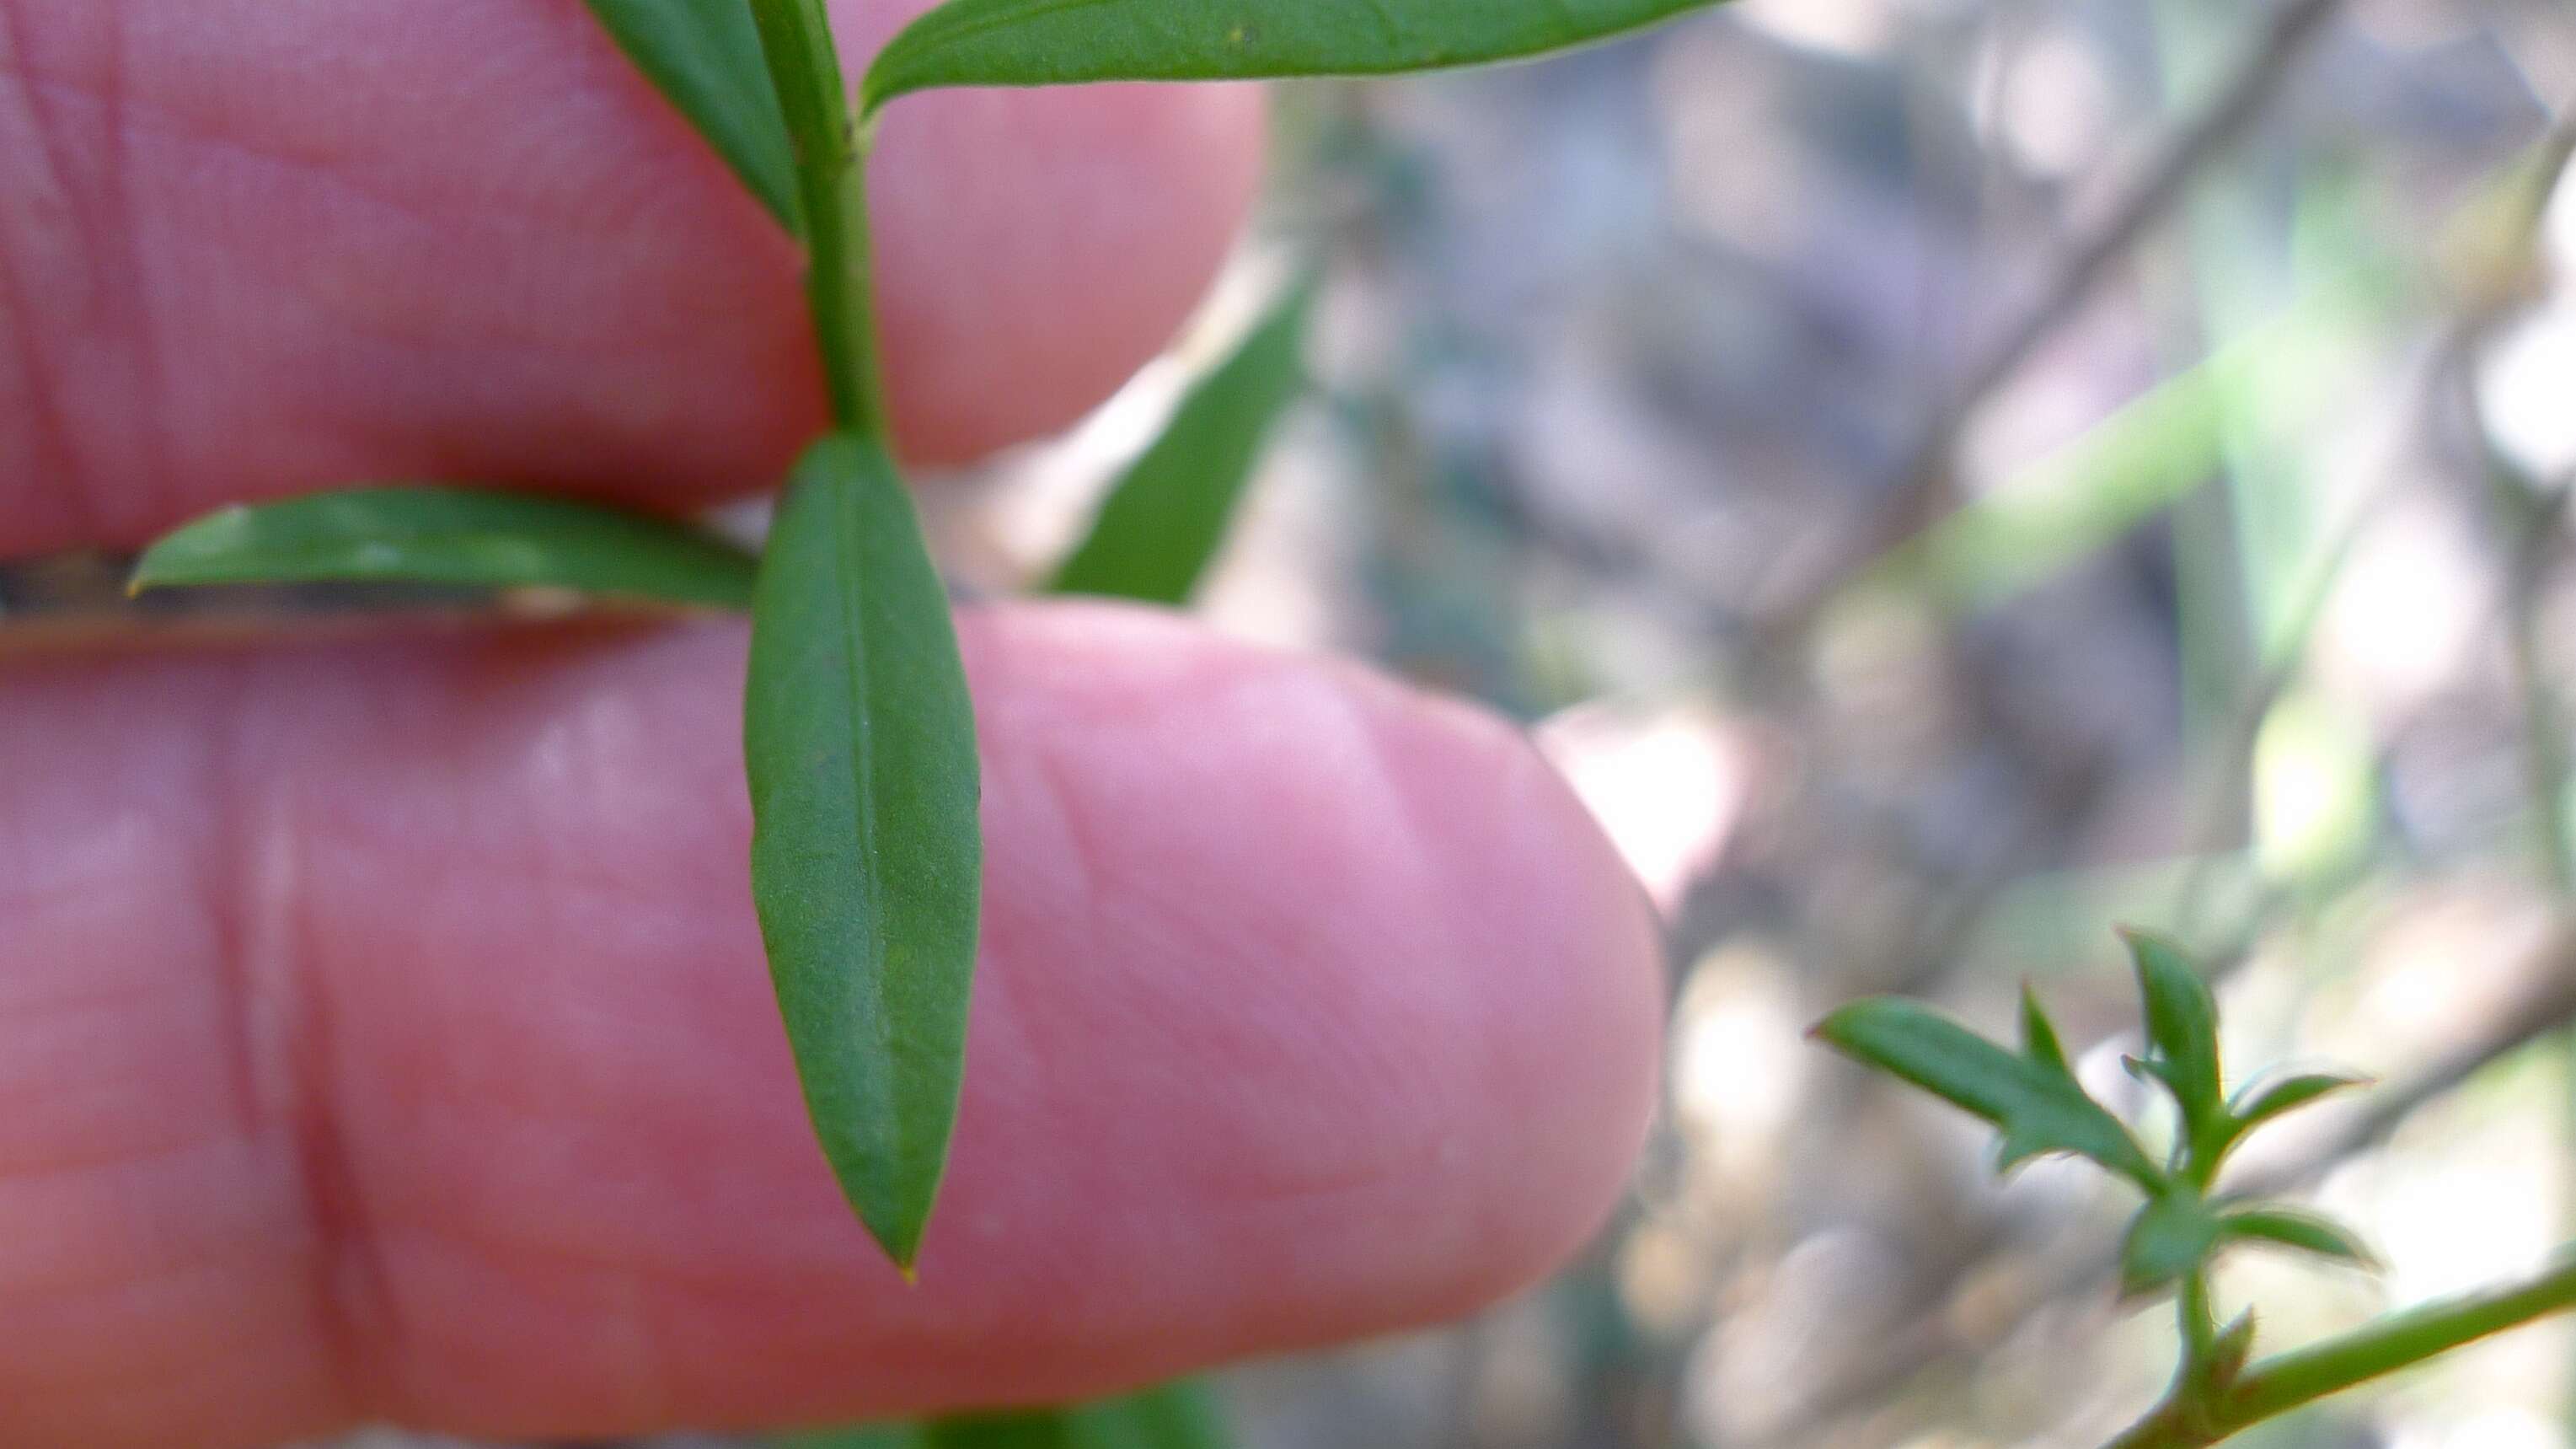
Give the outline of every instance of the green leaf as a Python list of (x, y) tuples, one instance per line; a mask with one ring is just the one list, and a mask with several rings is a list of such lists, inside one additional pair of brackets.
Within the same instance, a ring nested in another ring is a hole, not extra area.
[(1197, 1381), (1182, 1381), (1126, 1398), (1073, 1408), (954, 1419), (930, 1427), (924, 1440), (925, 1449), (1225, 1449), (1231, 1440), (1215, 1397)]
[(2144, 1067), (2166, 1085), (2180, 1108), (2192, 1142), (2206, 1142), (2223, 1121), (2216, 1005), (2189, 952), (2168, 939), (2143, 931), (2125, 930), (2121, 933), (2132, 951), (2144, 1004), (2151, 1052)]
[(2354, 1232), (2322, 1216), (2287, 1208), (2259, 1208), (2227, 1213), (2220, 1223), (2225, 1240), (2260, 1242), (2290, 1248), (2372, 1271), (2379, 1269), (2379, 1261)]
[(751, 876), (775, 984), (811, 1112), (825, 1152), (853, 1206), (898, 1266), (911, 1269), (944, 1171), (960, 1086), (980, 896), (979, 779), (972, 711), (944, 590), (895, 467), (877, 446), (837, 434), (816, 445), (798, 467), (785, 494), (758, 583), (746, 715), (746, 752), (755, 823)]
[(1122, 80), (1210, 80), (1398, 73), (1528, 57), (1636, 30), (1708, 5), (1715, 0), (952, 0), (914, 22), (880, 53), (866, 80), (863, 109), (870, 113), (903, 94), (936, 87), (1047, 85)]
[(2249, 1309), (2242, 1313), (2219, 1332), (2212, 1343), (2208, 1358), (2203, 1367), (2203, 1380), (2209, 1389), (2222, 1392), (2232, 1387), (2242, 1376), (2251, 1355), (2256, 1326), (2255, 1314)]
[(2266, 1085), (2258, 1084), (2239, 1095), (2229, 1108), (2239, 1136), (2269, 1121), (2334, 1094), (2371, 1085), (2369, 1078), (2340, 1073), (2318, 1073), (2297, 1076)]
[(1203, 1381), (1184, 1379), (1127, 1397), (1077, 1407), (955, 1417), (925, 1425), (880, 1426), (794, 1436), (779, 1441), (780, 1449), (1226, 1449), (1232, 1441), (1220, 1403)]
[(2217, 1245), (2221, 1231), (2219, 1221), (2199, 1194), (2184, 1189), (2153, 1198), (2136, 1216), (2124, 1241), (2121, 1258), (2122, 1288), (2125, 1295), (2136, 1296), (2157, 1291), (2202, 1266)]
[(2022, 1024), (2025, 1056), (2034, 1062), (2072, 1078), (2072, 1070), (2055, 1029), (2032, 987), (2026, 984), (2022, 996)]
[(518, 494), (422, 486), (365, 489), (221, 511), (175, 531), (145, 552), (131, 580), (134, 591), (179, 586), (316, 582), (397, 582), (485, 588), (554, 587), (600, 596), (729, 609), (749, 608), (757, 563), (748, 553), (708, 534), (667, 520), (566, 501)]
[(2038, 1042), (2030, 1054), (2014, 1055), (1949, 1019), (1912, 1002), (1883, 997), (1855, 1003), (1836, 1012), (1815, 1029), (1816, 1036), (1852, 1058), (1902, 1078), (1997, 1126), (2003, 1135), (2000, 1165), (2005, 1170), (2035, 1155), (2063, 1152), (2084, 1156), (2158, 1193), (2164, 1181), (2120, 1121), (2088, 1096), (2059, 1060), (2050, 1060)]
[(765, 63), (760, 39), (745, 0), (587, 0), (588, 6), (640, 70), (690, 120), (748, 188), (790, 231), (802, 231), (794, 156), (780, 103)]
[(774, 1441), (778, 1449), (928, 1449), (927, 1430), (918, 1425), (882, 1425), (813, 1432), (784, 1436)]
[(1108, 497), (1085, 541), (1073, 552), (1050, 586), (1051, 592), (1122, 598), (1176, 606), (1186, 602), (1217, 554), (1273, 424), (1304, 388), (1303, 351), (1312, 298), (1312, 287), (1300, 284), (1236, 348), (1189, 393), (1160, 437), (1130, 468)]

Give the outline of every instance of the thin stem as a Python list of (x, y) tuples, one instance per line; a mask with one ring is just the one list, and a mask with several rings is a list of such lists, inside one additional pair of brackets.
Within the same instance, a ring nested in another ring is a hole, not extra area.
[(2188, 1370), (2177, 1378), (2175, 1392), (2144, 1420), (2112, 1442), (2110, 1449), (2196, 1449), (2217, 1443), (2256, 1424), (2425, 1361), (2490, 1335), (2576, 1307), (2576, 1255), (2543, 1274), (2519, 1285), (2443, 1300), (2385, 1318), (2346, 1335), (2258, 1363), (2206, 1401)]
[(2178, 1308), (2185, 1359), (2177, 1382), (2192, 1385), (2201, 1381), (2214, 1354), (2218, 1332), (2218, 1327), (2211, 1302), (2206, 1268), (2187, 1274), (2181, 1283)]
[(2543, 1275), (2519, 1285), (2443, 1300), (2392, 1316), (2341, 1337), (2263, 1361), (2239, 1380), (2225, 1407), (2227, 1421), (2241, 1427), (2343, 1391), (2491, 1335), (2576, 1306), (2576, 1258), (2568, 1258)]
[(810, 247), (807, 288), (837, 427), (865, 438), (883, 440), (888, 436), (882, 370), (878, 347), (866, 183), (866, 146), (854, 118), (823, 0), (750, 0), (763, 47), (797, 156), (798, 182)]

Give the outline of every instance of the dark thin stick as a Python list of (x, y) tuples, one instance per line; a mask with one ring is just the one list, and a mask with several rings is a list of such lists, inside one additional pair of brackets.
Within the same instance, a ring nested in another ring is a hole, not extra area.
[[(1846, 557), (1855, 565), (1875, 558), (1923, 524), (1949, 486), (1957, 441), (1989, 400), (2082, 309), (2112, 270), (2191, 190), (2198, 178), (2241, 140), (2279, 95), (2307, 47), (2345, 6), (2346, 0), (2290, 0), (2274, 14), (2254, 49), (2208, 107), (2163, 140), (2143, 173), (2100, 224), (2075, 245), (2041, 291), (1975, 362), (1947, 401), (1933, 412), (1884, 500), (1872, 512)], [(1840, 592), (1848, 570), (1836, 569), (1776, 615), (1775, 636), (1800, 637)]]

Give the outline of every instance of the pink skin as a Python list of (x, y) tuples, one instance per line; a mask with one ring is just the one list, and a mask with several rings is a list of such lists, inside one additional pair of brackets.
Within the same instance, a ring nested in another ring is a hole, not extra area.
[[(803, 1422), (1106, 1391), (1205, 1363), (1452, 1317), (1545, 1274), (1615, 1201), (1653, 1099), (1660, 998), (1653, 927), (1622, 867), (1558, 781), (1501, 725), (1338, 664), (1252, 651), (1130, 609), (1053, 606), (985, 610), (964, 620), (987, 766), (988, 916), (967, 1105), (921, 1289), (902, 1288), (849, 1217), (805, 1127), (747, 901), (736, 626), (423, 637), (244, 654), (0, 661), (0, 1444), (250, 1446), (368, 1418), (531, 1437)], [(217, 502), (414, 472), (526, 480), (676, 508), (774, 475), (819, 416), (789, 251), (565, 0), (0, 0), (0, 553), (136, 539)], [(890, 125), (880, 193), (899, 412), (916, 456), (959, 458), (1058, 424), (1097, 397), (1177, 324), (1240, 219), (1261, 137), (1257, 99), (1238, 90), (1104, 90), (907, 101)], [(857, 43), (885, 34), (904, 3), (850, 5)]]

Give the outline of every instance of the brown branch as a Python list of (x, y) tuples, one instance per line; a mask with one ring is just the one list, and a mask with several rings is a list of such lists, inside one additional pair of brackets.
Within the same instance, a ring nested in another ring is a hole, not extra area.
[(2222, 87), (2212, 103), (2162, 140), (2142, 173), (2100, 222), (2075, 244), (2035, 297), (1976, 360), (1946, 402), (1933, 410), (1883, 501), (1872, 511), (1840, 566), (1775, 614), (1774, 637), (1801, 638), (1840, 592), (1850, 572), (1875, 558), (1924, 524), (1950, 486), (1957, 443), (1984, 406), (2084, 307), (2117, 264), (2187, 196), (2200, 176), (2247, 134), (2277, 98), (2308, 46), (2344, 7), (2348, 0), (2290, 0), (2275, 12), (2252, 52)]

